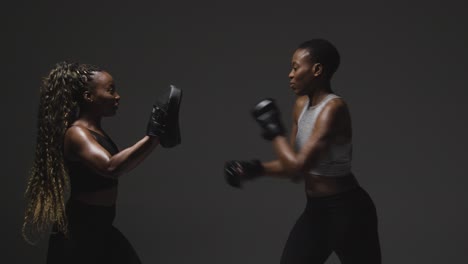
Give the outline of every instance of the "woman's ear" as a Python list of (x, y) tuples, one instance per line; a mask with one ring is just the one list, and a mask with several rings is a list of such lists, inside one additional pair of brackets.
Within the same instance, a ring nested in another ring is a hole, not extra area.
[(312, 72), (315, 77), (317, 77), (321, 75), (322, 73), (323, 75), (323, 65), (320, 63), (315, 63), (312, 67)]
[(83, 94), (83, 97), (84, 101), (89, 103), (93, 102), (93, 99), (91, 93), (89, 91), (85, 91)]

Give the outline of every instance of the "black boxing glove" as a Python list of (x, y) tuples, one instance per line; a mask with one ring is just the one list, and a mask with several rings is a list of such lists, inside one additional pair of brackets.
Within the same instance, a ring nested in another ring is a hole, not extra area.
[(273, 99), (268, 98), (261, 101), (253, 108), (251, 112), (253, 116), (257, 122), (263, 128), (262, 137), (268, 140), (273, 140), (277, 136), (285, 134), (285, 130), (283, 125), (280, 119), (280, 112)]
[(156, 105), (153, 105), (153, 108), (148, 122), (146, 135), (151, 136), (156, 136), (160, 138), (165, 133), (166, 125), (167, 113), (161, 108)]
[(229, 185), (233, 186), (231, 187), (241, 188), (244, 181), (253, 179), (259, 177), (264, 172), (264, 168), (259, 160), (242, 161), (236, 160), (226, 161), (224, 168), (225, 179)]

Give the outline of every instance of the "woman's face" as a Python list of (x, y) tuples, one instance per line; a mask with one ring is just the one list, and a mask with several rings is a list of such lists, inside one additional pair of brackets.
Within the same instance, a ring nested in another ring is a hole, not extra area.
[(104, 71), (100, 72), (93, 72), (93, 80), (94, 88), (90, 93), (90, 97), (92, 100), (92, 108), (97, 111), (103, 116), (114, 116), (118, 108), (120, 97), (116, 90), (115, 84), (113, 79), (111, 75)]
[(310, 57), (311, 55), (308, 50), (304, 49), (297, 49), (293, 55), (291, 63), (292, 68), (289, 74), (290, 82), (290, 87), (296, 95), (305, 95), (311, 92), (312, 84), (314, 79), (318, 76), (317, 73), (318, 67), (322, 66), (318, 63), (313, 63)]

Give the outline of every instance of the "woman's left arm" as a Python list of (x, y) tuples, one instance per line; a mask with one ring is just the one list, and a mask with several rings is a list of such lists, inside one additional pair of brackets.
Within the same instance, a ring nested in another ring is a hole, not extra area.
[(340, 120), (343, 120), (347, 113), (347, 107), (343, 100), (335, 100), (330, 101), (324, 108), (319, 115), (315, 123), (313, 132), (300, 151), (297, 154), (284, 135), (279, 135), (273, 138), (272, 141), (273, 147), (284, 170), (289, 174), (295, 174), (309, 171), (314, 165), (324, 150), (326, 150), (333, 141), (336, 135), (339, 125)]

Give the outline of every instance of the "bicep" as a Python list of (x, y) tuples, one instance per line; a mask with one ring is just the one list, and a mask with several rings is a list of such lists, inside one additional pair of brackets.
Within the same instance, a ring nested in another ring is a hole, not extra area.
[(292, 127), (291, 130), (290, 141), (290, 145), (293, 147), (295, 144), (297, 132), (297, 123), (293, 121)]
[(92, 170), (102, 175), (107, 175), (107, 173), (112, 155), (95, 140), (93, 136), (81, 130), (81, 131), (77, 129), (67, 134), (65, 140), (65, 145), (68, 155), (74, 160), (81, 162)]

